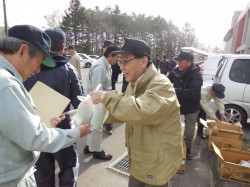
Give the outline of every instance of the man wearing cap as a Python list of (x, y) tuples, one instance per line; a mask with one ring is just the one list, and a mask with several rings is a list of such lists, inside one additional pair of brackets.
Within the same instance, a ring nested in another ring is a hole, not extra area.
[(103, 52), (105, 52), (108, 46), (115, 44), (110, 40), (104, 40), (103, 47)]
[[(118, 75), (121, 73), (120, 68), (116, 62), (114, 65), (111, 65), (112, 72), (111, 76), (111, 80), (112, 90), (115, 90), (115, 85), (118, 78)], [(113, 131), (112, 132), (113, 127), (113, 124), (105, 123), (107, 124), (104, 124), (103, 130), (106, 134), (111, 135), (112, 135)], [(103, 47), (103, 52), (104, 54), (107, 49), (107, 47), (114, 45), (113, 41), (109, 40), (104, 40)]]
[[(117, 63), (119, 55), (113, 54), (110, 52), (115, 51), (119, 49), (118, 47), (114, 46), (109, 46), (104, 53), (104, 55), (95, 62), (91, 67), (88, 73), (87, 80), (87, 85), (86, 89), (88, 94), (91, 90), (95, 90), (98, 85), (101, 84), (100, 90), (108, 91), (112, 91), (111, 80), (111, 73), (112, 75), (111, 65)], [(112, 155), (107, 153), (101, 148), (102, 136), (102, 131), (101, 127), (98, 129), (93, 129), (92, 133), (88, 135), (87, 140), (87, 144), (84, 149), (84, 154), (92, 154), (93, 152), (93, 158), (99, 159), (102, 160), (110, 160), (112, 159)], [(92, 124), (90, 124), (94, 126), (96, 125)]]
[[(224, 95), (225, 89), (224, 85), (217, 83), (212, 84), (214, 85), (203, 85), (201, 89), (201, 98), (200, 103), (201, 107), (200, 112), (198, 116), (198, 122), (197, 135), (201, 137), (202, 138), (204, 138), (203, 129), (204, 126), (199, 122), (200, 117), (201, 118), (206, 121), (206, 115), (211, 119), (215, 120), (218, 123), (222, 123), (220, 122), (222, 121), (220, 120), (228, 122), (228, 119), (225, 114), (225, 108), (222, 99), (226, 96)], [(210, 101), (213, 99), (216, 106), (219, 111), (220, 115), (221, 115), (221, 120), (220, 119), (217, 118), (213, 110), (210, 106)]]
[(150, 48), (146, 42), (140, 40), (125, 38), (125, 43), (121, 50), (112, 52), (115, 54), (120, 54), (120, 61), (118, 62), (122, 71), (125, 75), (126, 80), (129, 84), (125, 93), (118, 93), (115, 91), (110, 92), (96, 91), (91, 92), (92, 99), (93, 103), (104, 103), (109, 113), (107, 121), (120, 121), (126, 123), (125, 136), (125, 144), (128, 150), (130, 179), (129, 177), (129, 187), (148, 186), (167, 186), (167, 183), (174, 177), (180, 166), (182, 158), (180, 141), (181, 143), (180, 117), (179, 108), (179, 104), (175, 94), (174, 89), (168, 79), (164, 75), (160, 74), (150, 60)]
[[(41, 65), (41, 72), (31, 77), (26, 81), (25, 80), (24, 85), (28, 91), (34, 86), (37, 81), (41, 81), (42, 82), (63, 95), (71, 100), (69, 105), (66, 107), (65, 112), (70, 110), (70, 104), (75, 108), (77, 108), (80, 102), (80, 100), (76, 97), (83, 95), (82, 91), (81, 84), (77, 75), (76, 69), (69, 63), (67, 57), (63, 56), (65, 50), (66, 42), (66, 35), (64, 31), (58, 28), (54, 29), (48, 29), (44, 32), (50, 37), (51, 41), (51, 45), (50, 54), (56, 63), (56, 67), (50, 68)], [(79, 165), (77, 152), (76, 147), (76, 142), (74, 144), (55, 153), (48, 153), (42, 152), (36, 164), (36, 169), (35, 176), (37, 183), (37, 187), (53, 187), (55, 183), (55, 162), (56, 160), (60, 168), (59, 177), (59, 182), (60, 186), (69, 187), (77, 186), (76, 185), (78, 175)], [(74, 128), (74, 124), (71, 123), (71, 116), (66, 116), (65, 120), (58, 124), (57, 128), (65, 129), (69, 129)]]
[(185, 124), (184, 139), (187, 147), (186, 154), (187, 159), (190, 160), (192, 159), (191, 151), (193, 138), (195, 131), (196, 123), (198, 115), (200, 109), (201, 87), (203, 82), (201, 76), (199, 67), (193, 63), (193, 52), (186, 50), (181, 50), (179, 54), (175, 57), (173, 59), (177, 61), (178, 67), (174, 68), (170, 73), (168, 77), (173, 84), (178, 100), (180, 104), (180, 110), (181, 114), (185, 116)]
[(68, 48), (70, 56), (71, 56), (70, 61), (70, 62), (76, 69), (77, 70), (79, 79), (82, 81), (83, 77), (81, 63), (81, 58), (75, 49), (75, 47), (71, 45)]
[[(50, 68), (56, 65), (49, 54), (49, 50), (51, 43), (50, 39), (46, 33), (35, 27), (28, 25), (18, 25), (9, 29), (9, 36), (4, 38), (0, 39), (0, 94), (1, 99), (0, 112), (0, 153), (1, 157), (0, 162), (0, 186), (9, 187), (17, 186), (20, 187), (36, 187), (36, 182), (34, 176), (34, 165), (39, 157), (40, 151), (47, 152), (55, 152), (72, 144), (79, 138), (91, 132), (87, 125), (83, 125), (78, 128), (65, 130), (56, 128), (46, 128), (45, 124), (40, 123), (40, 119), (35, 110), (35, 105), (31, 97), (23, 85), (22, 82), (28, 79), (30, 76), (39, 72), (42, 63)], [(56, 125), (62, 120), (59, 118), (54, 118), (51, 123)]]

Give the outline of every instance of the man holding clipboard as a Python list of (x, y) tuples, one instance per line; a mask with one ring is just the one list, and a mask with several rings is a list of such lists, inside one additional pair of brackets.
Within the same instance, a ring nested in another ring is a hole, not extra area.
[[(30, 76), (39, 72), (42, 63), (49, 67), (55, 67), (55, 64), (48, 52), (51, 44), (51, 40), (46, 33), (36, 27), (28, 25), (16, 25), (9, 29), (9, 33), (8, 37), (0, 39), (0, 106), (0, 163), (0, 186), (11, 187), (15, 186), (22, 187), (36, 187), (36, 181), (34, 177), (34, 166), (41, 152), (56, 152), (63, 148), (67, 147), (76, 142), (78, 138), (82, 137), (91, 132), (88, 125), (83, 125), (78, 128), (65, 130), (57, 128), (48, 128), (42, 123), (40, 118), (36, 112), (34, 103), (31, 97), (23, 85), (23, 81), (27, 80)], [(53, 125), (56, 125), (62, 120), (59, 118), (52, 118)], [(44, 97), (49, 97), (49, 95), (44, 95)]]
[[(65, 49), (66, 41), (66, 36), (65, 32), (58, 28), (54, 29), (48, 29), (44, 31), (50, 38), (52, 42), (51, 47), (50, 54), (56, 63), (56, 67), (52, 68), (46, 67), (42, 65), (41, 72), (29, 78), (24, 84), (28, 91), (38, 80), (60, 93), (67, 98), (71, 100), (71, 104), (75, 109), (79, 105), (80, 101), (77, 97), (83, 95), (80, 82), (76, 70), (72, 64), (68, 63), (68, 59), (63, 55)], [(76, 186), (78, 174), (79, 166), (78, 157), (76, 149), (76, 142), (74, 144), (66, 148), (62, 149), (55, 153), (50, 153), (42, 152), (36, 164), (36, 169), (35, 176), (37, 183), (37, 187), (53, 187), (55, 183), (55, 162), (56, 160), (60, 168), (59, 177), (59, 182), (60, 186), (68, 187), (72, 187)], [(65, 120), (58, 124), (56, 128), (66, 129), (70, 129), (75, 128), (71, 122), (72, 120), (70, 116), (66, 116)], [(64, 112), (70, 110), (70, 105), (68, 105)]]

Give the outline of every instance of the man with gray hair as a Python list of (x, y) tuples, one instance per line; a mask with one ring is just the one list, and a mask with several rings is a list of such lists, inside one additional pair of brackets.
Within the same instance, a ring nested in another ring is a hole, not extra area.
[(183, 116), (184, 114), (185, 120), (184, 140), (187, 146), (186, 153), (186, 158), (191, 161), (192, 157), (191, 150), (196, 125), (196, 122), (198, 118), (198, 114), (200, 109), (201, 88), (203, 81), (200, 73), (200, 69), (197, 65), (193, 63), (194, 57), (193, 52), (188, 50), (181, 50), (178, 55), (173, 58), (178, 63), (178, 67), (174, 68), (168, 75), (169, 80), (173, 83), (178, 100), (180, 104), (180, 111)]
[[(70, 111), (70, 104), (75, 108), (77, 108), (80, 102), (80, 100), (76, 97), (83, 95), (80, 81), (77, 74), (77, 70), (75, 68), (72, 64), (68, 63), (68, 59), (63, 54), (65, 49), (66, 43), (66, 35), (64, 31), (58, 28), (53, 29), (48, 29), (44, 32), (50, 37), (51, 41), (51, 45), (50, 54), (56, 63), (56, 67), (49, 68), (42, 65), (41, 70), (38, 74), (34, 75), (24, 82), (25, 87), (28, 91), (34, 86), (37, 81), (40, 81), (58, 92), (71, 100), (71, 102), (66, 108), (64, 112)], [(76, 149), (76, 143), (66, 148), (62, 149), (57, 152), (53, 153), (42, 152), (36, 164), (36, 169), (35, 176), (38, 187), (54, 187), (55, 181), (55, 160), (59, 164), (60, 171), (58, 175), (59, 181), (59, 186), (68, 187), (72, 187), (76, 186), (78, 175), (79, 166), (77, 150)], [(70, 129), (75, 128), (73, 123), (71, 117), (67, 115), (65, 119), (57, 125), (57, 128), (66, 129)]]
[[(112, 72), (111, 65), (117, 63), (119, 55), (113, 54), (111, 54), (111, 52), (119, 49), (118, 47), (114, 46), (108, 46), (104, 53), (102, 57), (98, 59), (90, 69), (88, 73), (87, 80), (87, 85), (86, 89), (88, 93), (96, 88), (98, 84), (102, 84), (100, 89), (106, 91), (110, 91), (112, 90), (111, 81), (111, 76)], [(93, 158), (104, 160), (110, 160), (112, 159), (112, 155), (107, 153), (102, 149), (101, 150), (102, 135), (102, 131), (101, 127), (99, 128), (95, 129), (94, 128), (92, 133), (88, 135), (87, 140), (87, 144), (84, 149), (84, 154), (88, 154), (93, 153)]]
[[(78, 138), (86, 135), (91, 132), (88, 125), (83, 125), (78, 128), (72, 129), (47, 128), (41, 121), (35, 110), (35, 106), (31, 97), (23, 85), (23, 81), (27, 80), (30, 76), (39, 72), (41, 63), (49, 67), (55, 67), (55, 63), (49, 54), (49, 50), (51, 43), (49, 36), (44, 32), (34, 26), (26, 25), (17, 25), (9, 29), (9, 36), (1, 39), (0, 44), (0, 96), (1, 100), (0, 109), (0, 153), (1, 157), (0, 162), (0, 186), (9, 187), (17, 186), (20, 187), (37, 187), (34, 175), (35, 170), (34, 165), (39, 157), (40, 151), (47, 152), (56, 152), (63, 148), (67, 147), (74, 143)], [(53, 125), (57, 125), (61, 120), (61, 118), (53, 118), (51, 121)]]

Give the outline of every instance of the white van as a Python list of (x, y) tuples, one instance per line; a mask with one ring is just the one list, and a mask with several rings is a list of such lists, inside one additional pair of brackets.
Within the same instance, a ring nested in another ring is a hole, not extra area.
[(220, 54), (216, 55), (210, 55), (204, 60), (203, 67), (203, 74), (202, 72), (203, 80), (204, 82), (208, 82), (212, 83), (214, 81), (212, 80), (217, 70), (218, 66), (222, 59), (223, 61), (224, 57), (227, 57), (231, 55), (228, 54)]
[(225, 97), (223, 100), (225, 107), (225, 113), (230, 120), (231, 123), (241, 122), (243, 124), (247, 122), (250, 123), (250, 55), (234, 54), (223, 58), (220, 62), (218, 68), (214, 77), (214, 82), (223, 84), (226, 88), (225, 93)]

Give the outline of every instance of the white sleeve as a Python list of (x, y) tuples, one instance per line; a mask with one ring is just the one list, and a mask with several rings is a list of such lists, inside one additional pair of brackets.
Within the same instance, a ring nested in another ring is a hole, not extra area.
[(3, 136), (10, 141), (14, 142), (19, 146), (26, 150), (34, 151), (51, 152), (56, 152), (62, 148), (66, 147), (70, 145), (77, 140), (80, 136), (80, 131), (78, 128), (65, 130), (56, 128), (48, 128), (43, 124), (40, 123), (40, 118), (26, 98), (24, 93), (20, 89), (15, 86), (13, 86), (0, 91), (1, 104), (0, 113), (0, 120), (1, 118), (0, 127), (0, 131)]

